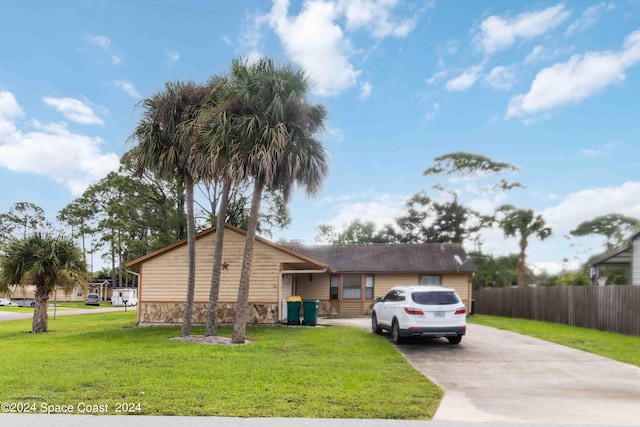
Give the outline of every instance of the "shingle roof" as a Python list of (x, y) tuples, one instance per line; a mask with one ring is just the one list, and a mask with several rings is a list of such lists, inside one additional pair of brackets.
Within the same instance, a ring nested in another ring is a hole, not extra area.
[(337, 272), (446, 272), (454, 271), (467, 272), (475, 272), (479, 270), (470, 258), (460, 266), (453, 255), (456, 255), (463, 261), (467, 259), (467, 255), (461, 245), (448, 243), (428, 243), (426, 244), (380, 244), (358, 245), (286, 245), (287, 248), (328, 265), (331, 270)]

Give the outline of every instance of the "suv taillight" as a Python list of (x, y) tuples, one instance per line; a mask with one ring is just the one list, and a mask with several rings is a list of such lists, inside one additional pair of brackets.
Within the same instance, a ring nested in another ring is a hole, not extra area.
[(424, 315), (424, 312), (420, 309), (409, 307), (405, 307), (404, 309), (407, 314), (412, 315)]
[(454, 314), (457, 315), (465, 314), (466, 313), (466, 309), (464, 308), (459, 308), (461, 309), (457, 309)]

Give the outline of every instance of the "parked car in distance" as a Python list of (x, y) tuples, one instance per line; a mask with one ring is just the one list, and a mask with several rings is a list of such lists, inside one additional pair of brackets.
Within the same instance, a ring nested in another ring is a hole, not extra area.
[(407, 337), (446, 337), (451, 344), (459, 344), (466, 332), (466, 309), (460, 298), (453, 289), (439, 286), (417, 286), (400, 286), (392, 288), (383, 298), (377, 298), (373, 310), (371, 319), (372, 331), (380, 335), (385, 330), (390, 330), (394, 344), (401, 344)]
[(4, 298), (0, 298), (0, 306), (15, 306), (15, 305), (10, 299)]
[(99, 294), (94, 293), (90, 293), (89, 295), (88, 293), (86, 300), (85, 305), (95, 305), (99, 306), (101, 301)]

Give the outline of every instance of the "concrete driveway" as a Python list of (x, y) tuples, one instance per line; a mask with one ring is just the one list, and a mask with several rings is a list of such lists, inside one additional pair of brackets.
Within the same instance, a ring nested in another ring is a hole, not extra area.
[[(414, 340), (397, 348), (415, 368), (440, 386), (446, 393), (434, 419), (439, 421), (510, 422), (569, 424), (640, 425), (640, 368), (581, 351), (506, 331), (472, 324), (468, 326), (467, 334), (459, 346), (449, 345), (445, 339), (429, 340)], [(323, 319), (318, 323), (325, 324), (354, 326), (370, 330), (369, 319), (349, 319), (329, 320)], [(385, 339), (390, 339), (390, 335), (384, 334)]]

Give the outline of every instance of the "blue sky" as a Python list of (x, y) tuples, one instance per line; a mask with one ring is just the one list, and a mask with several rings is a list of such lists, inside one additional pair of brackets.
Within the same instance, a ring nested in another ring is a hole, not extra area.
[[(462, 201), (486, 213), (506, 202), (541, 213), (555, 234), (550, 240), (530, 242), (528, 262), (532, 267), (557, 273), (566, 257), (570, 268), (602, 249), (602, 239), (564, 237), (580, 222), (612, 212), (640, 217), (640, 1), (471, 1), (329, 0), (320, 1), (76, 0), (1, 1), (0, 122), (0, 211), (5, 212), (17, 201), (29, 201), (44, 208), (50, 220), (88, 186), (118, 167), (118, 157), (132, 147), (126, 141), (140, 115), (135, 103), (174, 80), (206, 81), (210, 76), (228, 71), (232, 59), (266, 56), (303, 66), (313, 84), (312, 101), (324, 104), (330, 112), (322, 138), (330, 157), (330, 174), (316, 199), (297, 191), (290, 205), (293, 224), (286, 230), (274, 230), (273, 241), (281, 237), (313, 243), (317, 224), (331, 224), (338, 228), (357, 218), (383, 225), (402, 213), (405, 200), (422, 189), (436, 200), (445, 196), (431, 188), (438, 180), (421, 175), (437, 155), (464, 150), (516, 165), (520, 171), (504, 177), (527, 186), (502, 195), (482, 192), (483, 178), (442, 182), (458, 190)], [(482, 250), (499, 255), (518, 251), (517, 241), (505, 238), (499, 230), (488, 230), (483, 235)]]

